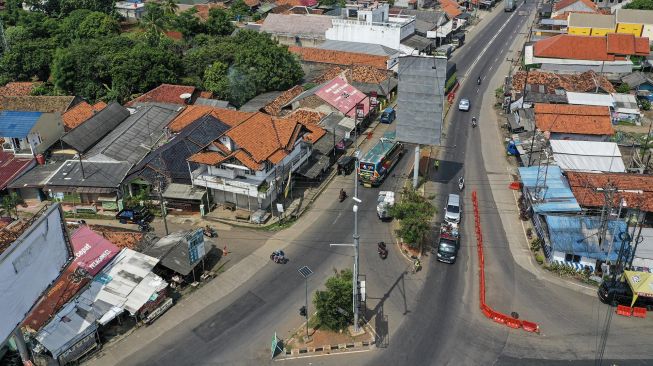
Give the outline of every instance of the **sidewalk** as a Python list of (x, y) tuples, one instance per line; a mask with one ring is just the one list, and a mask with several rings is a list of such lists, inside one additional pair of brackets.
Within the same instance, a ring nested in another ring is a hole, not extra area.
[[(529, 248), (529, 242), (526, 236), (524, 223), (519, 219), (517, 203), (518, 193), (508, 188), (509, 184), (513, 181), (513, 176), (518, 175), (516, 168), (510, 165), (507, 159), (500, 127), (504, 121), (498, 121), (494, 107), (495, 97), (493, 88), (488, 88), (484, 95), (481, 110), (484, 116), (495, 123), (483, 123), (479, 125), (482, 141), (481, 145), (484, 163), (488, 181), (490, 186), (497, 210), (500, 216), (513, 258), (517, 264), (534, 275), (539, 280), (545, 280), (564, 287), (590, 295), (595, 295), (596, 289), (573, 281), (558, 277), (542, 268), (536, 263)], [(507, 75), (511, 65), (507, 62), (503, 61), (490, 81), (490, 85), (502, 85), (504, 76)], [(521, 49), (516, 46), (524, 43), (525, 34), (515, 38), (512, 49)], [(508, 54), (508, 58), (515, 55)]]

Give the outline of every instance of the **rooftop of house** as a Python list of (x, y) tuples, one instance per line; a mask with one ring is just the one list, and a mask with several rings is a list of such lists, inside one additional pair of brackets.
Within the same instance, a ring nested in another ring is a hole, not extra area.
[[(113, 130), (123, 121), (130, 116), (130, 112), (119, 104), (114, 102), (107, 107), (97, 112), (91, 111), (91, 114), (84, 123), (78, 125), (66, 133), (61, 139), (64, 142), (69, 145), (77, 151), (84, 153), (96, 143)], [(77, 108), (77, 106), (70, 110), (72, 111)]]
[(631, 173), (596, 173), (574, 172), (569, 171), (567, 175), (571, 188), (576, 198), (581, 206), (590, 207), (602, 207), (605, 202), (605, 195), (601, 190), (611, 186), (617, 189), (614, 195), (614, 201), (615, 207), (619, 207), (619, 202), (623, 199), (626, 206), (630, 208), (638, 208), (648, 212), (653, 212), (653, 175), (647, 175)]
[(300, 6), (309, 7), (313, 7), (317, 5), (319, 1), (315, 0), (277, 0), (273, 2), (278, 6), (283, 6), (287, 5), (293, 7)]
[(90, 104), (85, 101), (82, 101), (62, 114), (62, 119), (66, 130), (70, 130), (80, 125), (86, 121), (96, 113), (104, 109), (108, 105), (104, 102), (100, 101), (93, 105)]
[(615, 16), (611, 14), (578, 13), (578, 12), (574, 12), (569, 14), (568, 21), (568, 27), (582, 27), (601, 28), (610, 29), (614, 30), (616, 23)]
[(289, 51), (298, 55), (302, 61), (332, 64), (339, 65), (363, 65), (375, 67), (381, 69), (386, 69), (387, 65), (388, 57), (368, 54), (333, 50), (294, 46), (290, 46)]
[(77, 98), (74, 96), (5, 96), (0, 98), (0, 109), (15, 111), (30, 111), (48, 113), (58, 112), (62, 113), (66, 111), (74, 105)]
[(620, 8), (615, 11), (615, 14), (617, 23), (643, 24), (653, 24), (653, 17), (651, 10), (629, 9)]
[(228, 125), (234, 126), (242, 122), (253, 115), (255, 113), (245, 112), (224, 108), (220, 108), (204, 105), (189, 105), (177, 116), (173, 119), (167, 127), (170, 132), (177, 133), (201, 117), (209, 114), (217, 118)]
[(450, 19), (452, 19), (462, 14), (462, 12), (457, 2), (453, 0), (439, 0), (439, 1), (442, 11), (444, 11)]
[(560, 133), (595, 135), (610, 135), (614, 134), (611, 122), (611, 115), (609, 107), (599, 106), (570, 105), (562, 104), (545, 104), (537, 103), (534, 108), (536, 125), (539, 130)]
[(636, 37), (631, 34), (609, 34), (605, 37), (589, 36), (582, 36), (565, 34), (561, 34), (535, 42), (533, 49), (534, 57), (569, 59), (601, 61), (606, 61), (625, 60), (624, 56), (632, 55), (647, 56), (650, 52), (648, 38)]
[(358, 65), (348, 68), (344, 68), (337, 66), (331, 68), (319, 77), (312, 81), (315, 83), (321, 83), (329, 81), (338, 76), (343, 76), (348, 80), (353, 82), (375, 84), (383, 83), (387, 81), (389, 76), (387, 72), (373, 67), (360, 65)]
[(369, 43), (344, 41), (328, 40), (318, 46), (317, 48), (322, 49), (348, 52), (365, 54), (388, 57), (399, 54), (399, 51), (382, 45)]
[(33, 162), (34, 159), (30, 158), (16, 158), (13, 154), (0, 150), (0, 191), (5, 189), (10, 182), (24, 173)]
[[(193, 97), (197, 89), (193, 86), (166, 84), (162, 84), (127, 103), (126, 106), (130, 107), (138, 103), (157, 103), (176, 104), (183, 105), (188, 104), (189, 99)], [(182, 95), (190, 93), (190, 96), (182, 99)]]
[(304, 87), (297, 85), (279, 95), (273, 100), (263, 107), (264, 112), (273, 116), (278, 116), (281, 112), (282, 107), (285, 105), (304, 91)]
[(585, 5), (586, 8), (594, 10), (598, 10), (598, 6), (590, 0), (562, 0), (553, 4), (553, 9), (556, 13), (557, 12), (566, 8), (578, 2), (580, 2)]
[(99, 193), (109, 192), (120, 186), (121, 183), (132, 165), (127, 162), (97, 162), (87, 161), (69, 160), (64, 163), (49, 179), (45, 186), (52, 187), (72, 187), (74, 190), (80, 187), (105, 188), (112, 190), (98, 190)]
[(35, 87), (41, 84), (41, 82), (9, 82), (4, 86), (0, 88), (0, 97), (9, 96), (29, 96)]
[(326, 31), (332, 27), (332, 17), (321, 15), (277, 14), (269, 14), (265, 19), (261, 27), (261, 31), (274, 34), (303, 37), (315, 37), (324, 39)]
[(598, 86), (600, 90), (608, 93), (612, 93), (616, 92), (612, 84), (603, 76), (599, 75), (592, 70), (579, 74), (558, 74), (549, 72), (535, 71), (524, 72), (520, 71), (515, 74), (512, 79), (512, 89), (521, 93), (524, 88), (524, 83), (526, 80), (526, 75), (528, 75), (528, 85), (544, 85), (546, 93), (553, 94), (559, 89), (575, 92), (595, 92)]

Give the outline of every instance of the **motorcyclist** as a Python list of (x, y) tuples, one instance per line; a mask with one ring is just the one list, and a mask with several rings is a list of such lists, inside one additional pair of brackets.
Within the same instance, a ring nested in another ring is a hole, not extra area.
[(477, 121), (476, 117), (472, 117), (472, 126), (475, 127), (476, 127), (477, 123)]
[(347, 195), (344, 189), (341, 188), (339, 195), (340, 201), (343, 201), (346, 197)]
[(461, 176), (459, 179), (458, 184), (459, 182), (459, 188), (461, 191), (464, 187), (464, 178)]
[(480, 76), (479, 76), (477, 80), (477, 84), (480, 85), (481, 84), (481, 80), (482, 80)]

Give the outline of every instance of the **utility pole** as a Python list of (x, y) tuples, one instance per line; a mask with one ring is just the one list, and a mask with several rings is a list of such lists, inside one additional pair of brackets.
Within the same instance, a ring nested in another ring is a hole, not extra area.
[[(354, 242), (354, 260), (353, 283), (353, 300), (354, 322), (354, 333), (359, 333), (359, 315), (358, 300), (359, 296), (358, 291), (359, 262), (359, 241), (360, 237), (358, 231), (358, 205), (361, 201), (358, 197), (358, 174), (355, 174), (355, 194), (354, 199), (355, 203), (353, 207), (354, 217), (354, 232), (353, 236)], [(356, 166), (359, 166), (359, 153), (357, 150), (355, 154), (356, 158)]]
[(164, 224), (165, 232), (167, 236), (169, 233), (166, 216), (167, 216), (166, 210), (162, 194), (163, 186), (163, 177), (159, 177), (159, 187), (158, 191), (159, 195), (160, 207)]
[[(599, 229), (598, 233), (599, 247), (601, 248), (605, 240), (605, 237), (607, 233), (608, 223), (609, 217), (612, 210), (614, 199), (614, 194), (616, 190), (612, 184), (608, 183), (608, 185), (603, 189), (604, 199), (604, 204), (602, 208), (601, 215), (601, 220)], [(608, 259), (614, 241), (613, 239), (609, 244), (608, 251)], [(622, 205), (622, 201), (620, 200), (619, 204)]]

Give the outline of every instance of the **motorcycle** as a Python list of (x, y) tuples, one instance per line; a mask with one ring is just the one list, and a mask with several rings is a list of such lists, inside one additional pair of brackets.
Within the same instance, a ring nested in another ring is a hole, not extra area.
[(462, 177), (460, 177), (458, 183), (459, 191), (462, 191), (464, 188), (464, 178)]
[(285, 253), (281, 250), (276, 250), (270, 255), (270, 259), (276, 263), (283, 264), (287, 263), (289, 260), (289, 259), (285, 257)]
[(144, 232), (148, 232), (153, 231), (153, 229), (149, 224), (148, 222), (142, 220), (137, 223), (139, 227), (140, 231)]
[(379, 242), (377, 251), (381, 259), (385, 260), (386, 259), (388, 255), (388, 251), (384, 242)]
[(477, 81), (477, 85), (480, 85), (481, 83), (481, 77), (478, 77)]
[(472, 120), (472, 126), (474, 129), (477, 125), (477, 121), (475, 117), (473, 117)]
[(217, 237), (218, 235), (217, 230), (216, 230), (212, 227), (208, 225), (204, 228), (203, 229), (203, 234), (208, 237), (211, 238)]
[(343, 190), (345, 189), (341, 189), (340, 192), (339, 197), (339, 201), (342, 202), (347, 198), (347, 195), (345, 191)]

